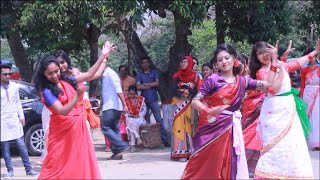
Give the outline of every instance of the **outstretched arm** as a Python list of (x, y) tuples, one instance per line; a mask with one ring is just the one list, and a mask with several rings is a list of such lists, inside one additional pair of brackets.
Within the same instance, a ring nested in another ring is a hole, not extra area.
[(107, 41), (104, 45), (102, 49), (102, 52), (99, 58), (96, 62), (88, 71), (83, 73), (76, 76), (76, 82), (78, 83), (86, 81), (89, 81), (95, 74), (98, 70), (100, 66), (104, 59), (106, 59), (109, 55), (109, 54), (114, 47), (111, 47), (114, 45)]

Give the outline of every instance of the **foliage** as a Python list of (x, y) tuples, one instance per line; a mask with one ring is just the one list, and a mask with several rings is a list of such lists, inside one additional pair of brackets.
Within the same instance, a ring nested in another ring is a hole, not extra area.
[(105, 22), (110, 19), (108, 16), (108, 7), (104, 6), (103, 2), (99, 1), (87, 1), (83, 0), (79, 1), (72, 0), (74, 1), (38, 1), (25, 4), (20, 21), (21, 28), (25, 30), (22, 34), (23, 34), (27, 44), (30, 46), (32, 50), (41, 50), (47, 52), (58, 49), (63, 49), (68, 52), (74, 50), (81, 51), (83, 46), (80, 44), (84, 43), (83, 31), (93, 25), (99, 29), (103, 28)]
[(196, 57), (199, 61), (200, 65), (211, 61), (213, 54), (213, 52), (217, 45), (215, 40), (216, 34), (216, 32), (214, 28), (214, 22), (211, 20), (206, 20), (201, 24), (192, 28), (192, 34), (189, 38), (189, 42), (193, 45), (192, 55)]
[(169, 51), (170, 47), (174, 44), (174, 23), (172, 14), (171, 14), (167, 12), (169, 16), (168, 17), (164, 19), (153, 16), (151, 17), (149, 22), (145, 22), (145, 27), (139, 31), (141, 31), (141, 41), (148, 52), (150, 57), (157, 66), (158, 68), (163, 70), (168, 68), (169, 55)]
[(290, 29), (288, 18), (290, 17), (290, 13), (288, 10), (288, 1), (229, 1), (221, 4), (224, 9), (224, 14), (226, 22), (228, 28), (226, 34), (228, 36), (235, 42), (241, 42), (246, 41), (253, 44), (258, 41), (276, 41), (279, 34), (287, 34)]
[(177, 10), (182, 16), (191, 20), (192, 20), (195, 25), (201, 23), (206, 16), (207, 14), (207, 7), (208, 5), (206, 1), (192, 0), (174, 0), (169, 6), (169, 10), (172, 11), (173, 11)]
[(13, 56), (11, 52), (10, 48), (6, 39), (1, 39), (1, 59), (12, 60), (13, 60)]

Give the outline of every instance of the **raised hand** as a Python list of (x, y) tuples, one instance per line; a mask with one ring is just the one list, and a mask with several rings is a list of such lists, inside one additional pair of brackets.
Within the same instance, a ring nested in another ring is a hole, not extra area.
[(291, 41), (290, 39), (289, 44), (286, 50), (283, 54), (281, 58), (282, 61), (285, 61), (290, 53), (292, 51), (296, 49), (294, 48), (292, 48), (292, 39)]
[(106, 41), (102, 49), (102, 53), (104, 56), (108, 56), (111, 51), (115, 50), (116, 46), (114, 46), (114, 44), (109, 42), (108, 40), (107, 43)]
[(277, 61), (277, 55), (278, 49), (275, 47), (269, 44), (266, 45), (268, 45), (268, 49), (267, 47), (266, 50), (269, 54), (270, 52), (270, 54), (272, 58), (272, 62), (276, 63)]

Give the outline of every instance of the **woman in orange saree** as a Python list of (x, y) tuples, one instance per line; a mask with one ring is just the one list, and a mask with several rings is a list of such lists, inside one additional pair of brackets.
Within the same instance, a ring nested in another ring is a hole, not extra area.
[[(214, 58), (217, 62), (220, 72), (219, 74), (214, 74), (208, 77), (200, 89), (197, 95), (193, 98), (192, 105), (201, 112), (201, 116), (198, 130), (193, 139), (194, 151), (185, 169), (181, 179), (249, 179), (241, 126), (241, 114), (238, 110), (240, 106), (247, 89), (251, 90), (259, 88), (263, 89), (270, 86), (273, 82), (275, 77), (275, 72), (270, 73), (267, 81), (258, 81), (238, 75), (240, 73), (239, 60), (237, 60), (237, 54), (234, 48), (228, 44), (220, 44), (217, 48), (214, 54)], [(206, 105), (200, 101), (205, 98)]]
[(99, 168), (95, 154), (94, 149), (86, 124), (85, 110), (81, 101), (84, 92), (84, 88), (78, 88), (77, 84), (90, 79), (106, 59), (112, 49), (112, 45), (108, 41), (102, 49), (102, 54), (94, 65), (87, 72), (74, 76), (67, 76), (60, 73), (59, 63), (56, 61), (56, 57), (49, 55), (44, 57), (40, 62), (38, 69), (35, 74), (34, 79), (35, 86), (41, 97), (41, 99), (45, 106), (51, 111), (49, 131), (50, 131), (48, 139), (48, 153), (44, 161), (40, 174), (39, 179), (101, 179)]

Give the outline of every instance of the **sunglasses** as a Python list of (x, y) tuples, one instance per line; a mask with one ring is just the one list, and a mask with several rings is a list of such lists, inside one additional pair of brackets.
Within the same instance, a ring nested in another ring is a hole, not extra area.
[(11, 76), (13, 74), (11, 73), (1, 73), (1, 75), (5, 76), (9, 76), (7, 75)]

